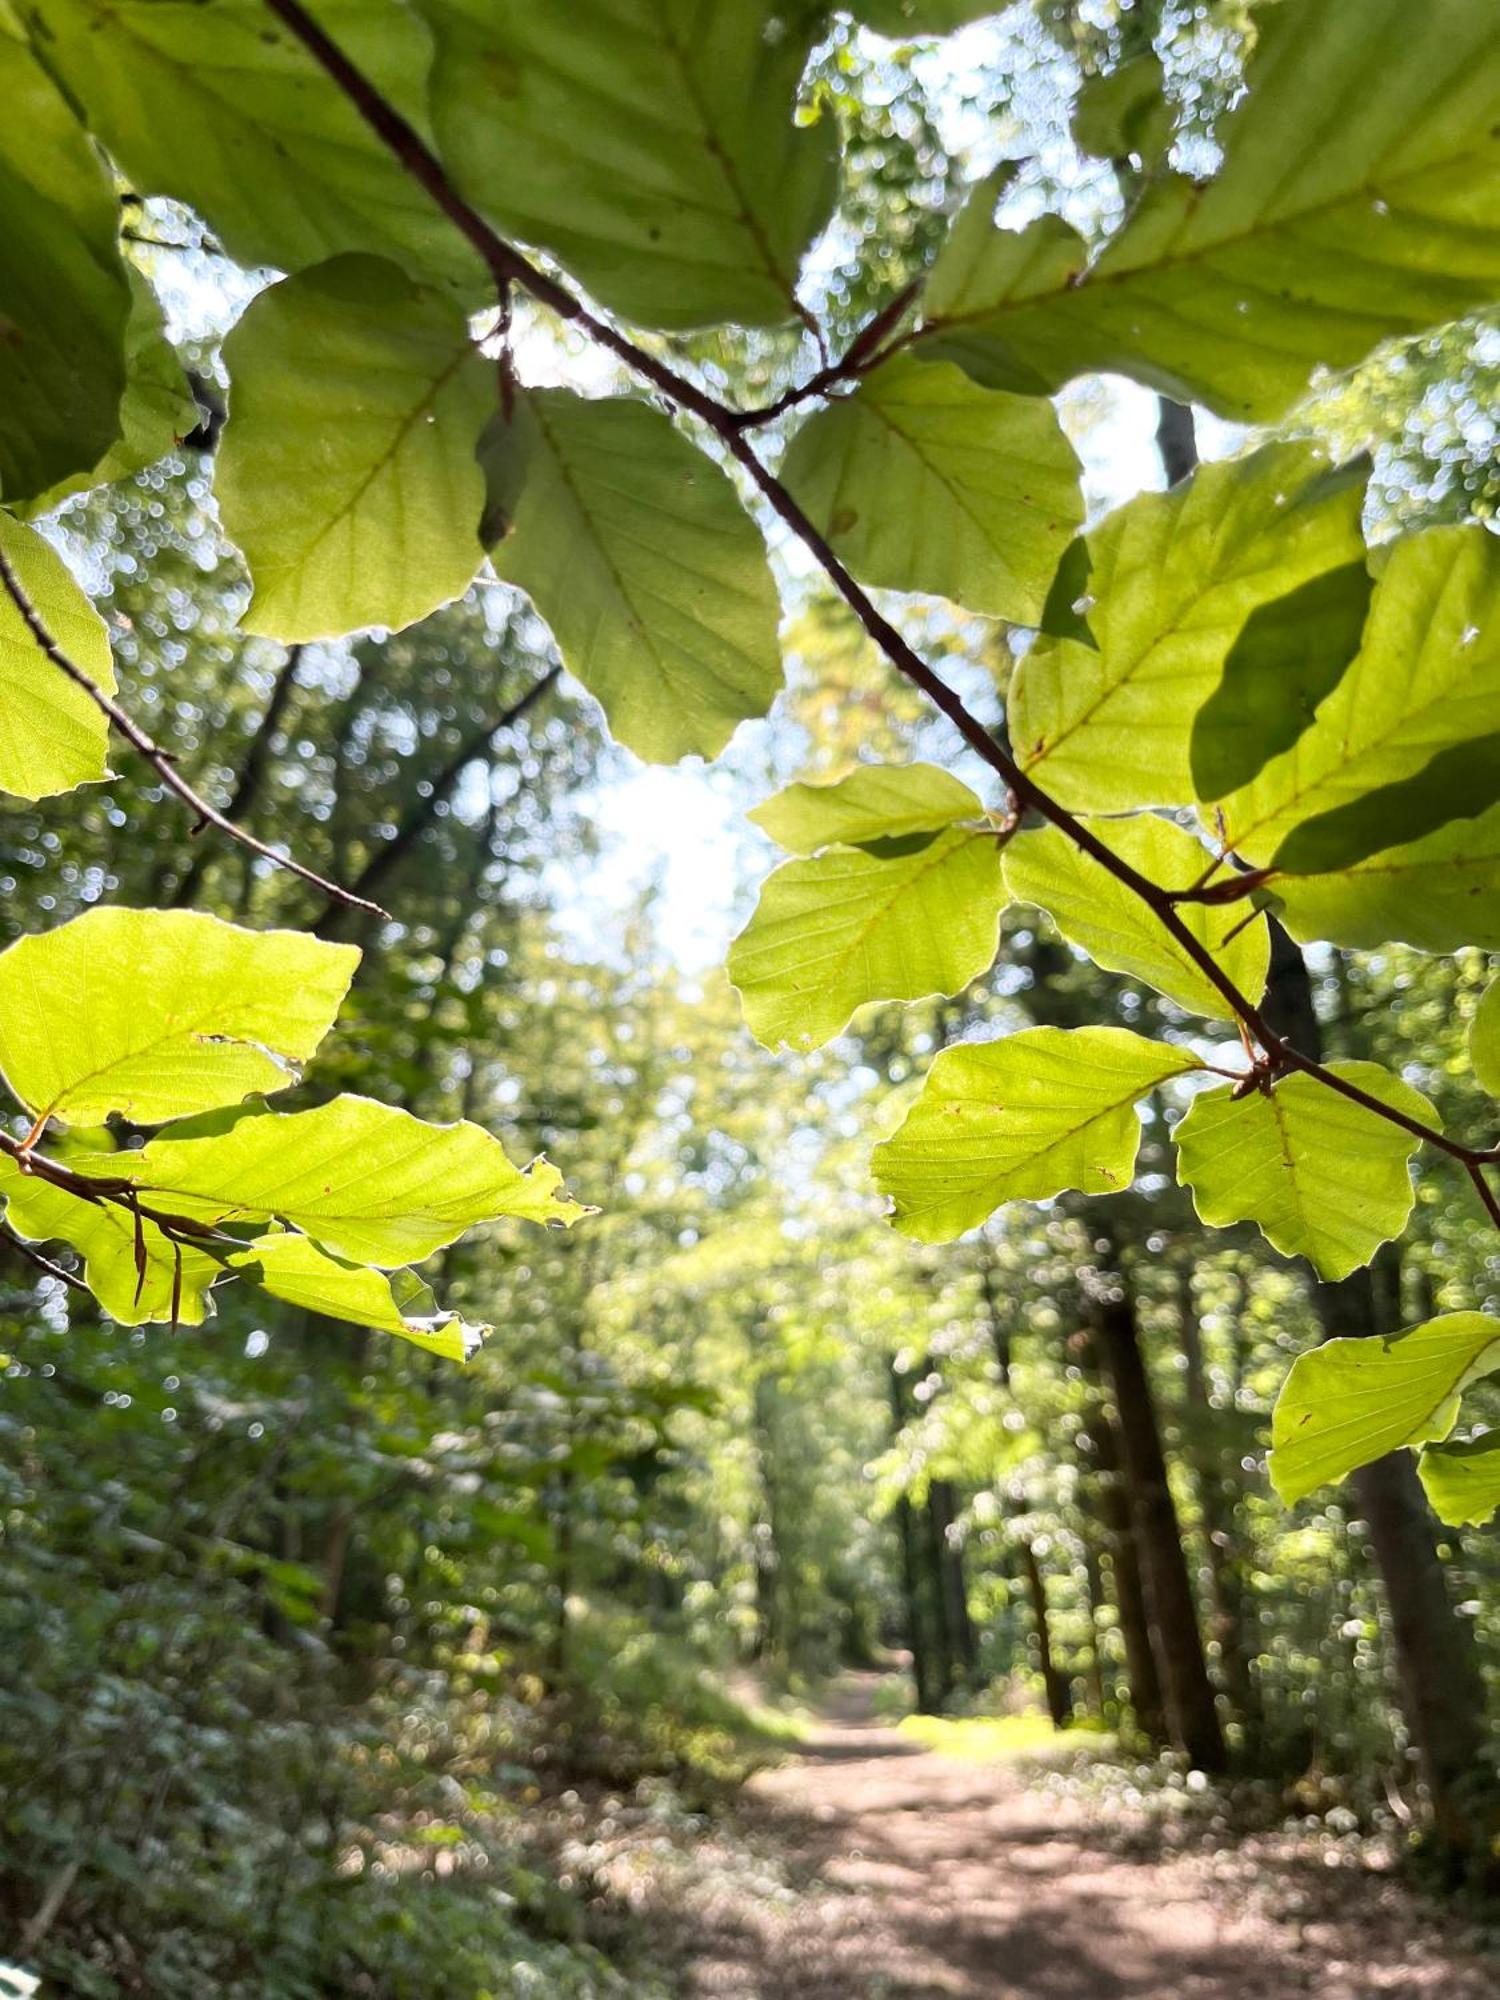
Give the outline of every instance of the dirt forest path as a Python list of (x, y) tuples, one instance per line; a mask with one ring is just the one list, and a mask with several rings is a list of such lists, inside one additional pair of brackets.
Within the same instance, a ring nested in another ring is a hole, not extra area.
[(1444, 1938), (1438, 1918), (1387, 1874), (1341, 1865), (1291, 1840), (1246, 1842), (1221, 1855), (1173, 1851), (1145, 1826), (1121, 1829), (1118, 1815), (1055, 1794), (1017, 1763), (969, 1763), (927, 1751), (872, 1718), (874, 1676), (853, 1677), (836, 1692), (795, 1761), (753, 1779), (742, 1804), (740, 1864), (705, 1874), (672, 1914), (682, 1930), (688, 1994), (715, 2000), (1125, 2000), (1125, 1996), (1161, 1996), (1161, 2000), (1374, 2000), (1374, 1996), (1444, 1995), (1444, 2000), (1496, 2000), (1498, 1971)]

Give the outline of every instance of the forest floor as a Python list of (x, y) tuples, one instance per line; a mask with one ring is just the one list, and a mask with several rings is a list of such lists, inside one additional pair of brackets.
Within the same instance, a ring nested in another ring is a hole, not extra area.
[(683, 1972), (685, 1992), (703, 2000), (1128, 2000), (1284, 2000), (1312, 1992), (1327, 2000), (1443, 1994), (1445, 2000), (1496, 2000), (1500, 1964), (1469, 1949), (1463, 1926), (1417, 1896), (1358, 1845), (1284, 1834), (1237, 1838), (1202, 1827), (1196, 1833), (1048, 1778), (1045, 1765), (1012, 1756), (980, 1761), (937, 1751), (876, 1719), (878, 1676), (847, 1676), (823, 1705), (793, 1761), (752, 1778), (727, 1819), (705, 1820), (695, 1841), (628, 1839), (594, 1862)]

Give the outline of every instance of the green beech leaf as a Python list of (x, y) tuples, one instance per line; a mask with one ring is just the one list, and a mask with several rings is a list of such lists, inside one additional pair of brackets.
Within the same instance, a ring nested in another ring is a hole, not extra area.
[(257, 1238), (241, 1254), (228, 1257), (229, 1268), (271, 1295), (316, 1314), (395, 1335), (444, 1358), (462, 1362), (477, 1350), (487, 1329), (469, 1325), (452, 1313), (438, 1313), (427, 1286), (410, 1271), (390, 1275), (331, 1255), (305, 1236), (281, 1231)]
[[(1063, 934), (1103, 968), (1142, 980), (1188, 1009), (1217, 1019), (1234, 1020), (1233, 1009), (1139, 898), (1053, 826), (1015, 834), (1004, 851), (1004, 873), (1011, 899), (1046, 910)], [(1212, 857), (1199, 840), (1183, 828), (1158, 817), (1143, 815), (1127, 820), (1090, 822), (1090, 830), (1132, 867), (1163, 889), (1186, 889), (1204, 874)], [(1216, 908), (1184, 903), (1177, 912), (1201, 944), (1209, 948), (1228, 977), (1254, 1004), (1264, 991), (1271, 952), (1266, 920), (1235, 904)]]
[(22, 937), (0, 955), (0, 1071), (29, 1114), (79, 1125), (99, 1125), (113, 1112), (147, 1125), (238, 1102), (251, 1092), (275, 1091), (295, 1080), (285, 1065), (309, 1058), (335, 1019), (360, 956), (358, 949), (290, 931), (250, 932), (203, 913), (100, 907), (42, 934)]
[[(490, 290), (478, 259), (458, 232), (440, 218), (427, 195), (295, 37), (257, 0), (16, 0), (47, 63), (82, 104), (91, 125), (139, 193), (169, 195), (195, 208), (236, 262), (293, 271), (350, 250), (385, 254), (411, 272), (460, 284), (478, 301)], [(309, 11), (388, 102), (422, 131), (432, 43), (422, 23), (398, 0), (314, 0)]]
[(828, 845), (854, 846), (944, 828), (965, 819), (980, 818), (985, 810), (980, 800), (967, 786), (939, 767), (920, 762), (908, 765), (864, 764), (833, 784), (792, 783), (747, 815), (786, 851), (807, 856)]
[(1015, 386), (1026, 373), (1050, 391), (1081, 372), (1114, 371), (1236, 419), (1275, 420), (1299, 397), (1317, 368), (1344, 369), (1386, 337), (1414, 334), (1500, 297), (1500, 52), (1491, 0), (1426, 0), (1415, 36), (1410, 0), (1302, 0), (1260, 10), (1245, 98), (1220, 126), (1224, 163), (1205, 185), (1173, 173), (1151, 183), (1118, 233), (1089, 265), (1082, 240), (1052, 216), (1017, 234), (992, 229), (993, 189), (976, 191), (976, 212), (939, 255), (925, 297), (931, 352), (953, 356), (994, 386)]
[(32, 54), (0, 17), (0, 216), (0, 498), (15, 504), (85, 471), (106, 453), (119, 434), (130, 294), (118, 247), (118, 206), (106, 172), (84, 129)]
[[(56, 666), (36, 640), (9, 593), (0, 586), (0, 790), (33, 800), (108, 777), (108, 720), (97, 704)], [(0, 548), (25, 595), (56, 645), (106, 693), (114, 694), (116, 686), (111, 649), (104, 624), (54, 548), (42, 536), (0, 511)]]
[(843, 1031), (858, 1008), (875, 1001), (907, 1001), (959, 992), (994, 962), (1003, 897), (998, 850), (993, 834), (952, 826), (929, 836), (919, 833), (893, 843), (894, 853), (835, 847), (813, 859), (788, 861), (767, 878), (751, 921), (732, 944), (726, 968), (741, 997), (746, 1024), (766, 1047), (817, 1048)]
[(193, 431), (201, 421), (201, 412), (187, 385), (176, 351), (166, 337), (160, 305), (149, 282), (132, 267), (128, 267), (132, 305), (125, 335), (127, 376), (119, 413), (120, 434), (96, 463), (34, 497), (21, 511), (28, 519), (53, 510), (69, 497), (96, 486), (121, 481), (156, 463)]
[(137, 1151), (78, 1164), (87, 1173), (126, 1174), (148, 1204), (207, 1223), (282, 1223), (303, 1231), (333, 1255), (388, 1268), (421, 1260), (479, 1223), (505, 1217), (568, 1225), (587, 1212), (560, 1192), (561, 1174), (543, 1160), (519, 1171), (493, 1136), (468, 1122), (434, 1126), (386, 1104), (350, 1094), (305, 1111), (223, 1116), (203, 1121), (191, 1134), (171, 1129)]
[(1250, 784), (1219, 803), (1227, 843), (1248, 860), (1295, 873), (1324, 873), (1354, 864), (1393, 845), (1411, 843), (1453, 819), (1475, 816), (1500, 801), (1500, 540), (1476, 526), (1430, 528), (1393, 543), (1375, 586), (1361, 650), (1321, 705), (1312, 724)]
[(1480, 1001), (1471, 1026), (1470, 1039), (1471, 1060), (1476, 1080), (1490, 1095), (1500, 1098), (1500, 978), (1490, 984)]
[(1073, 137), (1082, 149), (1105, 158), (1122, 159), (1133, 155), (1149, 167), (1166, 152), (1173, 134), (1173, 115), (1164, 95), (1164, 75), (1160, 59), (1150, 49), (1106, 72), (1088, 79), (1080, 89), (1071, 122)]
[(1500, 952), (1500, 809), (1499, 805), (1477, 818), (1453, 822), (1416, 842), (1386, 849), (1348, 868), (1324, 873), (1276, 877), (1273, 890), (1281, 921), (1299, 943), (1323, 940), (1352, 949), (1379, 949), (1391, 942), (1402, 942), (1428, 952), (1449, 953), (1469, 945)]
[(1309, 580), (1364, 558), (1360, 520), (1367, 460), (1332, 469), (1321, 450), (1302, 444), (1272, 444), (1238, 460), (1208, 464), (1169, 492), (1140, 494), (1087, 534), (1090, 570), (1085, 601), (1093, 643), (1043, 637), (1020, 663), (1010, 694), (1010, 733), (1020, 759), (1064, 804), (1105, 812), (1191, 803), (1196, 796), (1191, 762), (1194, 716), (1219, 684), (1227, 656), (1252, 613)]
[(1038, 622), (1060, 559), (1083, 518), (1078, 462), (1048, 399), (981, 388), (952, 364), (925, 364), (900, 356), (866, 375), (854, 393), (834, 400), (796, 433), (781, 470), (784, 484), (856, 576), (877, 587), (940, 595), (974, 611), (1031, 625)]
[(998, 1041), (949, 1047), (937, 1056), (916, 1103), (894, 1135), (875, 1149), (872, 1162), (877, 1187), (893, 1199), (893, 1222), (900, 1232), (926, 1242), (950, 1241), (982, 1222), (999, 1204), (1012, 1199), (1046, 1199), (1072, 1188), (1091, 1195), (1122, 1191), (1133, 1177), (1141, 1129), (1135, 1106), (1161, 1083), (1201, 1067), (1195, 1055), (1117, 1028), (1091, 1027), (1074, 1030), (1046, 1027), (1015, 1033)]
[(432, 89), (433, 116), (444, 161), (464, 193), (508, 232), (554, 253), (596, 298), (643, 325), (683, 328), (730, 320), (749, 325), (774, 324), (793, 315), (799, 259), (833, 209), (837, 136), (831, 115), (810, 125), (793, 122), (800, 78), (812, 45), (826, 30), (826, 10), (814, 0), (569, 0), (567, 7), (538, 7), (533, 0), (417, 0), (437, 40)]
[(1269, 1475), (1278, 1494), (1287, 1505), (1400, 1447), (1416, 1447), (1448, 1437), (1456, 1420), (1462, 1391), (1470, 1382), (1500, 1366), (1500, 1321), (1477, 1312), (1447, 1314), (1389, 1338), (1335, 1339), (1298, 1357), (1284, 1383), (1273, 1413)]
[[(1250, 1219), (1284, 1256), (1305, 1255), (1324, 1279), (1338, 1279), (1370, 1260), (1381, 1243), (1400, 1234), (1415, 1200), (1408, 1164), (1421, 1143), (1415, 1137), (1313, 1078), (1299, 1073), (1281, 1077), (1267, 1093), (1255, 1089), (1237, 1099), (1228, 1087), (1199, 1094), (1176, 1130), (1179, 1181), (1191, 1189), (1198, 1217), (1214, 1228)], [(1377, 1065), (1369, 1062), (1333, 1062), (1327, 1067), (1375, 1098), (1431, 1126), (1441, 1122), (1426, 1097)]]
[(1200, 799), (1212, 801), (1251, 782), (1270, 759), (1295, 744), (1359, 650), (1373, 586), (1366, 564), (1357, 561), (1310, 578), (1304, 585), (1252, 612), (1225, 660), (1223, 678), (1194, 718), (1191, 743), (1192, 778)]
[[(589, 400), (559, 389), (518, 398), (505, 457), (508, 477), (521, 480), (511, 531), (492, 554), (497, 574), (526, 591), (552, 629), (564, 662), (602, 704), (613, 736), (646, 760), (669, 763), (689, 754), (716, 756), (742, 719), (765, 714), (781, 684), (777, 596), (761, 537), (723, 472), (684, 437), (662, 411), (630, 399)], [(492, 453), (505, 441), (493, 426), (487, 443)]]
[(381, 259), (350, 254), (303, 272), (259, 294), (225, 342), (224, 357), (231, 376), (231, 413), (217, 457), (215, 485), (225, 530), (244, 552), (255, 589), (243, 628), (289, 642), (336, 637), (365, 626), (403, 627), (464, 592), (484, 559), (478, 532), (486, 491), (475, 448), (496, 399), (495, 365), (478, 354), (459, 306)]
[[(6, 1225), (25, 1242), (67, 1244), (83, 1261), (83, 1279), (112, 1319), (125, 1326), (172, 1321), (175, 1294), (179, 1323), (198, 1325), (213, 1308), (207, 1290), (223, 1272), (222, 1260), (186, 1243), (179, 1250), (155, 1223), (142, 1218), (138, 1226), (130, 1211), (118, 1204), (90, 1202), (22, 1171), (9, 1155), (0, 1156), (0, 1195), (4, 1196)], [(98, 1172), (106, 1177), (121, 1154), (99, 1155)]]
[(1467, 1440), (1431, 1446), (1422, 1451), (1417, 1468), (1429, 1502), (1440, 1519), (1450, 1525), (1482, 1525), (1491, 1520), (1500, 1504), (1500, 1433), (1492, 1431)]

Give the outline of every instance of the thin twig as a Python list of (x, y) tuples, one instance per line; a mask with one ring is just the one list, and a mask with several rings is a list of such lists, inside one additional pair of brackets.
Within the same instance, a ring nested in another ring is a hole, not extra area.
[(385, 919), (388, 913), (322, 876), (285, 853), (266, 844), (208, 803), (176, 769), (174, 755), (162, 749), (122, 706), (62, 649), (37, 611), (4, 551), (0, 548), (0, 580), (36, 643), (51, 663), (87, 695), (158, 776), (159, 780), (195, 814), (195, 829), (209, 825), (253, 853), (300, 878), (329, 898)]
[[(1257, 1005), (1233, 981), (1175, 910), (1173, 894), (1140, 873), (1032, 779), (885, 617), (775, 475), (762, 463), (745, 433), (742, 417), (588, 309), (560, 281), (538, 268), (494, 229), (453, 186), (441, 161), (417, 131), (390, 105), (297, 0), (263, 0), (268, 9), (293, 33), (402, 164), (477, 251), (500, 285), (520, 284), (569, 324), (586, 332), (643, 380), (710, 428), (784, 525), (806, 547), (870, 638), (902, 675), (925, 694), (989, 768), (1002, 779), (1016, 804), (1039, 814), (1150, 909), (1168, 935), (1231, 1008), (1234, 1017), (1263, 1049), (1267, 1075), (1297, 1071), (1463, 1164), (1475, 1176), (1480, 1165), (1500, 1159), (1500, 1150), (1470, 1147), (1376, 1097), (1274, 1034)], [(1485, 1205), (1500, 1229), (1500, 1208), (1484, 1186)]]

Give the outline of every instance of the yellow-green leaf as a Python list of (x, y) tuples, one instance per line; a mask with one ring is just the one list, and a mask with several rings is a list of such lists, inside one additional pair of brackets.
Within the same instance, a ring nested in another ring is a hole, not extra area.
[(1500, 810), (1498, 806), (1475, 818), (1455, 821), (1414, 842), (1388, 848), (1346, 868), (1313, 874), (1277, 876), (1273, 886), (1280, 919), (1298, 942), (1325, 940), (1350, 949), (1377, 949), (1396, 941), (1430, 952), (1446, 954), (1467, 945), (1500, 952)]
[(1473, 525), (1431, 528), (1393, 544), (1375, 586), (1361, 649), (1295, 744), (1219, 805), (1228, 844), (1247, 859), (1293, 873), (1324, 873), (1351, 865), (1392, 846), (1412, 843), (1451, 820), (1479, 814), (1496, 804), (1500, 786), (1500, 539)]
[(1077, 639), (1041, 638), (1020, 664), (1010, 694), (1010, 733), (1020, 761), (1056, 796), (1073, 808), (1106, 812), (1191, 803), (1196, 796), (1191, 761), (1194, 715), (1219, 685), (1228, 654), (1251, 613), (1315, 577), (1364, 557), (1360, 520), (1366, 461), (1333, 469), (1320, 449), (1302, 444), (1272, 444), (1238, 460), (1208, 464), (1169, 492), (1141, 494), (1110, 515), (1086, 536), (1091, 567), (1085, 599), (1093, 648)]
[(0, 497), (9, 504), (25, 501), (95, 464), (119, 435), (130, 295), (118, 245), (118, 205), (103, 163), (67, 102), (4, 18), (0, 18), (0, 281)]
[(975, 214), (939, 255), (925, 303), (932, 351), (954, 355), (981, 380), (1012, 387), (1025, 373), (1049, 390), (1084, 372), (1122, 372), (1183, 401), (1203, 402), (1230, 418), (1269, 422), (1294, 404), (1318, 368), (1344, 369), (1387, 337), (1413, 334), (1500, 298), (1500, 48), (1491, 0), (1425, 0), (1418, 17), (1407, 0), (1287, 0), (1255, 11), (1258, 45), (1246, 72), (1247, 95), (1220, 125), (1223, 163), (1205, 182), (1170, 173), (1150, 182), (1122, 228), (1090, 264), (1082, 240), (1053, 216), (1017, 235), (992, 228), (993, 189), (980, 189)]
[(276, 1091), (294, 1080), (287, 1066), (310, 1058), (338, 1012), (359, 957), (357, 949), (291, 931), (251, 932), (201, 912), (100, 907), (45, 933), (21, 937), (0, 956), (0, 1071), (27, 1113), (85, 1126), (101, 1124), (113, 1112), (148, 1125), (238, 1102), (252, 1092)]
[[(1199, 1094), (1176, 1130), (1179, 1181), (1191, 1189), (1199, 1218), (1215, 1228), (1250, 1219), (1284, 1256), (1306, 1256), (1324, 1279), (1337, 1279), (1370, 1260), (1381, 1243), (1400, 1234), (1415, 1200), (1408, 1166), (1420, 1143), (1416, 1137), (1313, 1077), (1298, 1073), (1282, 1077), (1267, 1092), (1255, 1089), (1237, 1098), (1228, 1087)], [(1372, 1062), (1334, 1062), (1328, 1068), (1379, 1101), (1429, 1126), (1441, 1125), (1435, 1109), (1421, 1093)]]
[[(485, 270), (465, 240), (439, 216), (426, 192), (369, 127), (338, 85), (260, 0), (17, 0), (47, 61), (84, 108), (90, 123), (139, 194), (172, 196), (195, 209), (238, 263), (294, 271), (346, 251), (387, 255), (412, 272), (460, 284), (477, 298), (483, 298)], [(400, 0), (311, 0), (310, 13), (383, 97), (422, 132), (432, 43), (423, 25)]]
[(1477, 1312), (1448, 1314), (1389, 1338), (1335, 1339), (1298, 1357), (1283, 1386), (1273, 1414), (1270, 1477), (1281, 1499), (1289, 1504), (1400, 1447), (1416, 1447), (1448, 1437), (1456, 1420), (1462, 1391), (1470, 1382), (1500, 1367), (1500, 1320)]
[(935, 1060), (918, 1099), (894, 1135), (875, 1149), (872, 1161), (877, 1187), (892, 1199), (895, 1227), (925, 1242), (949, 1241), (981, 1223), (999, 1204), (1012, 1199), (1046, 1199), (1072, 1188), (1087, 1194), (1117, 1193), (1130, 1185), (1141, 1134), (1136, 1104), (1166, 1080), (1202, 1067), (1195, 1055), (1111, 1026), (1069, 1030), (1047, 1027), (1021, 1031), (997, 1041), (947, 1048)]
[(386, 260), (351, 254), (314, 267), (259, 294), (230, 335), (223, 352), (231, 377), (230, 416), (217, 457), (215, 485), (225, 529), (245, 555), (255, 589), (243, 627), (287, 642), (336, 637), (366, 626), (404, 627), (465, 591), (480, 566), (484, 479), (475, 455), (479, 436), (496, 401), (495, 367), (473, 347), (465, 315), (447, 296), (414, 283)]
[(747, 1026), (764, 1045), (814, 1049), (838, 1034), (863, 1004), (957, 993), (989, 967), (995, 956), (1003, 897), (997, 844), (993, 834), (952, 826), (931, 835), (918, 833), (892, 843), (890, 853), (838, 847), (811, 859), (789, 861), (766, 879), (755, 914), (731, 946), (727, 972), (740, 994)]
[(463, 1362), (478, 1348), (487, 1329), (467, 1324), (454, 1314), (438, 1312), (426, 1285), (411, 1272), (386, 1273), (333, 1256), (303, 1235), (282, 1231), (257, 1238), (228, 1259), (229, 1268), (274, 1297), (320, 1315), (392, 1334), (443, 1358)]
[(801, 426), (781, 468), (784, 484), (852, 572), (867, 583), (889, 589), (940, 595), (968, 609), (1025, 624), (1038, 623), (1060, 558), (1083, 518), (1078, 461), (1047, 398), (981, 388), (956, 367), (899, 357), (867, 374), (853, 393), (836, 399)]
[(747, 815), (786, 851), (805, 856), (831, 845), (851, 846), (940, 829), (984, 814), (983, 804), (969, 787), (940, 768), (923, 762), (906, 765), (863, 764), (838, 781), (828, 784), (792, 783)]
[(646, 326), (682, 328), (726, 321), (765, 326), (792, 316), (800, 257), (833, 208), (837, 135), (831, 114), (809, 122), (794, 117), (800, 78), (812, 45), (827, 29), (826, 11), (816, 0), (569, 0), (566, 6), (538, 6), (535, 0), (417, 0), (437, 42), (430, 101), (447, 170), (471, 200), (513, 235), (551, 251), (601, 302)]
[[(176, 1319), (184, 1325), (198, 1325), (213, 1308), (207, 1291), (223, 1270), (222, 1261), (187, 1243), (177, 1248), (156, 1224), (117, 1204), (88, 1201), (22, 1170), (10, 1155), (0, 1155), (0, 1195), (4, 1196), (6, 1225), (25, 1242), (68, 1244), (84, 1262), (83, 1278), (106, 1312), (121, 1325), (171, 1322), (177, 1297)], [(111, 1153), (98, 1155), (97, 1173), (107, 1176), (123, 1156)]]
[(1500, 1098), (1500, 978), (1490, 984), (1480, 1001), (1471, 1026), (1470, 1039), (1471, 1060), (1476, 1079), (1490, 1095)]
[(334, 1256), (390, 1268), (421, 1260), (479, 1223), (505, 1217), (568, 1225), (588, 1212), (561, 1192), (561, 1173), (541, 1159), (523, 1171), (511, 1164), (498, 1140), (471, 1122), (431, 1125), (393, 1106), (350, 1094), (305, 1111), (241, 1115), (205, 1120), (185, 1136), (170, 1130), (134, 1153), (111, 1156), (88, 1172), (126, 1174), (145, 1200), (168, 1211), (208, 1223), (282, 1223), (303, 1231)]
[[(1005, 850), (1004, 871), (1010, 898), (1046, 910), (1063, 934), (1103, 968), (1139, 979), (1190, 1010), (1229, 1021), (1235, 1012), (1206, 975), (1173, 940), (1149, 906), (1053, 826), (1014, 835)], [(1118, 856), (1162, 889), (1186, 889), (1206, 873), (1211, 857), (1200, 841), (1182, 827), (1150, 814), (1127, 819), (1089, 821), (1089, 829)], [(1217, 908), (1185, 903), (1177, 908), (1179, 917), (1239, 990), (1254, 1003), (1264, 992), (1270, 951), (1267, 923), (1238, 904)]]
[[(28, 799), (42, 798), (107, 777), (108, 721), (96, 702), (47, 657), (8, 591), (0, 587), (0, 790)], [(107, 694), (116, 690), (113, 662), (105, 626), (55, 550), (42, 536), (0, 511), (0, 548), (21, 589), (54, 643)]]
[(669, 763), (689, 754), (716, 756), (742, 719), (765, 714), (780, 686), (779, 603), (761, 537), (723, 472), (680, 433), (663, 411), (631, 399), (586, 399), (560, 389), (518, 398), (506, 454), (512, 479), (521, 481), (510, 533), (492, 553), (497, 574), (526, 591), (553, 630), (562, 659), (603, 706), (613, 736), (646, 760)]
[(1491, 1520), (1500, 1504), (1500, 1433), (1490, 1431), (1469, 1439), (1432, 1446), (1422, 1451), (1417, 1469), (1430, 1504), (1441, 1520), (1451, 1525), (1482, 1525)]

